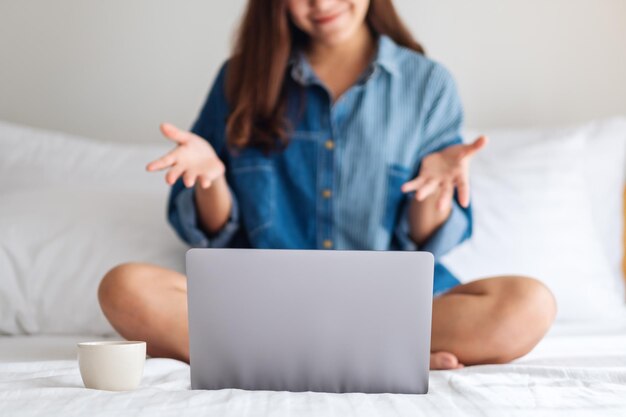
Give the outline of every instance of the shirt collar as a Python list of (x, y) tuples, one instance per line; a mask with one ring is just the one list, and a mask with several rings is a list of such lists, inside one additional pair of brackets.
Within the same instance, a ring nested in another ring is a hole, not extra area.
[(382, 67), (392, 75), (399, 75), (398, 60), (398, 54), (397, 54), (399, 47), (393, 40), (386, 35), (381, 35), (379, 38), (377, 53), (375, 58), (374, 63)]
[[(378, 44), (375, 56), (366, 74), (365, 79), (367, 79), (374, 74), (377, 67), (380, 67), (392, 75), (398, 75), (397, 54), (396, 54), (398, 47), (393, 40), (386, 35), (380, 35), (378, 39)], [(293, 51), (289, 60), (289, 65), (291, 68), (291, 75), (294, 80), (305, 86), (317, 83), (321, 84), (310, 65), (304, 53), (299, 50)]]

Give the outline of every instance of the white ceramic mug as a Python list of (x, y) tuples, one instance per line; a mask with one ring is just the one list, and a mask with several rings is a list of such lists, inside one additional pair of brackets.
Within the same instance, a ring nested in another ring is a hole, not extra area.
[(114, 391), (132, 390), (138, 387), (142, 377), (146, 354), (146, 342), (140, 341), (96, 341), (78, 343), (78, 362), (82, 379), (86, 388)]

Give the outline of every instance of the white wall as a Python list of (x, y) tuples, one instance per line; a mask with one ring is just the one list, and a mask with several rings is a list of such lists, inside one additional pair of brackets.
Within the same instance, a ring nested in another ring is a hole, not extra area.
[[(188, 128), (202, 103), (219, 64), (227, 57), (233, 29), (245, 0), (212, 1), (188, 0), (178, 2), (159, 0), (0, 0), (0, 119), (109, 140), (132, 141), (163, 140), (158, 131), (159, 122), (167, 120)], [(456, 77), (466, 109), (468, 127), (549, 125), (570, 123), (619, 114), (626, 115), (626, 2), (622, 0), (395, 0), (402, 15), (432, 57), (444, 63)]]

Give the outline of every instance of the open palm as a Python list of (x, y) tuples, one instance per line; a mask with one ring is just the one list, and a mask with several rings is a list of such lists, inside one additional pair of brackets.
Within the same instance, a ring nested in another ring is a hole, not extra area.
[(487, 136), (481, 136), (472, 143), (449, 146), (441, 151), (432, 153), (423, 158), (418, 177), (402, 185), (402, 192), (408, 192), (415, 191), (415, 199), (421, 202), (441, 188), (440, 195), (436, 205), (439, 210), (445, 210), (450, 207), (454, 193), (454, 188), (457, 187), (459, 204), (464, 207), (468, 207), (470, 198), (469, 179), (469, 163), (472, 156), (487, 144)]
[(177, 143), (177, 147), (160, 158), (149, 163), (146, 168), (149, 171), (161, 170), (170, 168), (165, 177), (167, 184), (172, 185), (182, 176), (185, 187), (192, 187), (197, 181), (203, 189), (209, 188), (213, 182), (224, 174), (225, 167), (210, 144), (203, 138), (190, 132), (182, 130), (169, 123), (164, 123), (159, 126), (165, 137)]

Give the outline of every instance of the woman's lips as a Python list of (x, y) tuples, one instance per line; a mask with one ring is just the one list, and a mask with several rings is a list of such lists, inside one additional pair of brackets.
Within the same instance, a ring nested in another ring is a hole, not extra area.
[(344, 13), (345, 12), (341, 11), (330, 15), (319, 17), (317, 17), (313, 18), (314, 23), (318, 25), (321, 25), (329, 23), (333, 21)]

